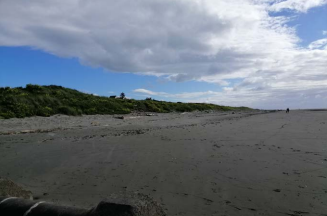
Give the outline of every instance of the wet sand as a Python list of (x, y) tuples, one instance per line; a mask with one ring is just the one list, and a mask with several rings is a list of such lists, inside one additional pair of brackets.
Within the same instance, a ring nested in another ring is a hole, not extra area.
[(123, 121), (112, 116), (85, 116), (81, 117), (55, 116), (48, 118), (37, 117), (22, 119), (0, 120), (0, 177), (9, 178), (32, 191), (36, 199), (83, 207), (90, 207), (113, 194), (122, 195), (137, 192), (149, 195), (162, 204), (170, 216), (181, 215), (194, 216), (229, 215), (327, 215), (327, 111), (293, 111), (289, 114), (282, 112), (265, 113), (257, 111), (252, 113), (203, 113), (205, 112), (161, 114), (150, 116), (127, 115)]

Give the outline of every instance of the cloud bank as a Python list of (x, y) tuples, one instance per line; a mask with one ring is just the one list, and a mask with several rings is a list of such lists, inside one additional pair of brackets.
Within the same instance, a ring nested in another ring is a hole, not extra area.
[[(62, 57), (79, 59), (82, 64), (98, 67), (117, 72), (128, 72), (159, 76), (165, 79), (178, 82), (193, 80), (214, 83), (228, 87), (235, 94), (235, 98), (242, 98), (244, 94), (255, 96), (262, 92), (261, 96), (252, 99), (258, 101), (269, 100), (269, 96), (277, 92), (284, 92), (290, 95), (311, 93), (324, 96), (327, 84), (327, 52), (324, 38), (312, 43), (307, 47), (299, 47), (300, 40), (296, 34), (295, 29), (287, 26), (288, 17), (270, 15), (272, 11), (292, 10), (304, 12), (327, 3), (326, 0), (289, 0), (285, 1), (273, 0), (150, 0), (137, 0), (133, 1), (123, 0), (71, 0), (67, 1), (55, 0), (50, 1), (38, 0), (0, 0), (0, 46), (29, 46)], [(244, 81), (234, 86), (228, 86), (231, 79), (240, 79)], [(213, 97), (211, 102), (221, 103)], [(234, 103), (231, 97), (230, 103)]]
[(243, 89), (240, 91), (236, 91), (233, 88), (225, 87), (223, 91), (186, 92), (173, 94), (164, 92), (156, 92), (145, 89), (135, 89), (134, 93), (139, 96), (146, 97), (151, 97), (155, 99), (169, 100), (177, 102), (177, 101), (188, 102), (202, 102), (216, 104), (234, 106), (245, 106), (263, 109), (279, 109), (287, 107), (298, 108), (314, 108), (320, 107), (322, 103), (327, 104), (327, 89), (320, 86), (315, 87), (317, 88), (306, 88), (304, 89), (296, 88), (286, 91), (279, 89), (273, 89), (269, 91), (264, 91), (259, 89), (255, 92), (250, 89)]

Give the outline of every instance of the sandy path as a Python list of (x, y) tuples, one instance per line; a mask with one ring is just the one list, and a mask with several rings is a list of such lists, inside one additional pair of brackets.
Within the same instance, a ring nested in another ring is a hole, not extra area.
[(163, 203), (169, 215), (192, 215), (196, 216), (217, 215), (327, 215), (327, 112), (294, 111), (287, 115), (283, 112), (256, 115), (242, 114), (210, 113), (162, 114), (157, 116), (130, 118), (123, 120), (115, 119), (111, 116), (104, 116), (33, 118), (21, 120), (0, 120), (0, 132), (17, 131), (45, 127), (48, 129), (61, 128), (50, 132), (4, 135), (0, 135), (0, 177), (8, 177), (30, 189), (37, 198), (67, 204), (89, 207), (113, 193), (122, 194), (137, 191), (148, 195)]

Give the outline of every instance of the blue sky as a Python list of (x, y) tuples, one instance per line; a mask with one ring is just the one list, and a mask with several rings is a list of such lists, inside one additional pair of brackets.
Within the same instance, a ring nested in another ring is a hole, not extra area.
[[(140, 14), (131, 15), (131, 19), (125, 19), (119, 14), (101, 15), (101, 7), (111, 2), (99, 0), (99, 5), (93, 5), (87, 10), (83, 7), (84, 17), (76, 17), (71, 23), (67, 14), (69, 7), (76, 9), (76, 0), (71, 1), (68, 5), (61, 3), (53, 3), (58, 12), (34, 12), (35, 8), (42, 9), (43, 5), (35, 1), (26, 6), (22, 14), (31, 14), (32, 18), (20, 17), (8, 11), (22, 10), (16, 5), (6, 0), (0, 3), (0, 28), (0, 82), (0, 86), (24, 86), (29, 83), (43, 85), (54, 84), (104, 96), (115, 95), (125, 92), (128, 97), (140, 99), (150, 96), (158, 99), (176, 101), (204, 102), (231, 105), (245, 105), (260, 108), (275, 108), (289, 105), (298, 108), (327, 106), (327, 93), (322, 77), (327, 74), (324, 61), (327, 48), (323, 48), (324, 41), (319, 41), (327, 37), (327, 13), (327, 2), (322, 0), (320, 5), (313, 5), (305, 8), (301, 5), (295, 5), (292, 0), (285, 1), (284, 6), (274, 2), (272, 9), (266, 5), (259, 5), (268, 12), (263, 13), (252, 1), (240, 7), (224, 2), (207, 0), (206, 10), (197, 11), (184, 1), (178, 4), (167, 1), (163, 7), (173, 15), (176, 11), (186, 10), (181, 15), (177, 14), (173, 21), (164, 14), (160, 14), (146, 4), (148, 0), (133, 6), (155, 14), (152, 24), (150, 20), (139, 19)], [(96, 21), (103, 17), (92, 15), (88, 18), (85, 14), (96, 11), (107, 20), (112, 20), (111, 24), (98, 25)], [(297, 62), (305, 62), (300, 57), (315, 63), (315, 67), (303, 64), (300, 69)], [(234, 14), (240, 13), (243, 7), (248, 13), (236, 19)], [(318, 48), (313, 50), (308, 48), (311, 43), (318, 44)], [(279, 22), (276, 18), (289, 18), (292, 20)], [(289, 77), (300, 77), (291, 83)], [(267, 22), (276, 23), (257, 28)], [(180, 31), (174, 27), (172, 21), (179, 28), (185, 28)], [(124, 7), (124, 0), (116, 7)], [(251, 26), (243, 29), (244, 22)], [(230, 8), (228, 14), (222, 7)], [(77, 18), (83, 25), (76, 25)], [(239, 3), (244, 1), (235, 0), (231, 3)], [(132, 10), (125, 6), (126, 13)], [(308, 68), (314, 70), (310, 75)], [(147, 26), (140, 32), (141, 26)], [(163, 27), (158, 29), (158, 22)], [(211, 14), (219, 14), (218, 18)], [(318, 79), (313, 83), (313, 77)]]
[(323, 7), (313, 8), (306, 13), (297, 13), (291, 12), (285, 13), (284, 11), (284, 15), (289, 16), (295, 16), (294, 21), (289, 22), (288, 25), (296, 27), (296, 30), (297, 34), (302, 41), (300, 44), (305, 47), (309, 45), (312, 42), (320, 39), (324, 37), (323, 32), (324, 31), (326, 31), (327, 25), (327, 6), (321, 6)]
[(138, 99), (144, 99), (144, 96), (133, 92), (134, 89), (144, 88), (162, 92), (172, 93), (176, 92), (205, 91), (213, 90), (216, 91), (221, 90), (220, 85), (194, 81), (182, 82), (175, 82), (164, 80), (153, 76), (139, 75), (131, 73), (116, 73), (108, 71), (102, 68), (95, 68), (83, 65), (75, 58), (61, 58), (44, 52), (39, 50), (32, 49), (28, 47), (0, 47), (0, 63), (1, 67), (0, 76), (0, 86), (4, 87), (6, 86), (13, 87), (24, 86), (27, 84), (52, 85), (58, 85), (79, 90), (84, 92), (96, 94), (103, 96), (118, 95), (123, 91), (128, 96)]

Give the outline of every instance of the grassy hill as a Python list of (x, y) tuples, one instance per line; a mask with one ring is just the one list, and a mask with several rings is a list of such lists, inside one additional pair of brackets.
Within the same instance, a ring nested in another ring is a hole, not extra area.
[(181, 112), (186, 112), (198, 110), (219, 110), (223, 111), (240, 110), (250, 110), (250, 108), (244, 107), (232, 107), (209, 104), (197, 103), (177, 103), (161, 101), (149, 100), (117, 99), (105, 97), (95, 96), (91, 94), (87, 94), (71, 89), (53, 85), (47, 86), (32, 85), (28, 84), (25, 88), (21, 87), (13, 88), (6, 87), (4, 88), (0, 88), (0, 118), (21, 118), (33, 116), (50, 116), (55, 114), (78, 115), (87, 114), (85, 115), (98, 114), (127, 114), (133, 111), (158, 112), (165, 113), (174, 111)]

